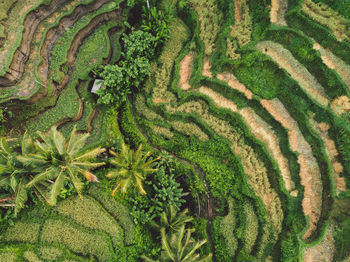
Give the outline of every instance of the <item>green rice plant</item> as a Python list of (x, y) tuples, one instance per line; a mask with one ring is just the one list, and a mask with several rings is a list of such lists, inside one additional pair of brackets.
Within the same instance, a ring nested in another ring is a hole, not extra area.
[(63, 251), (60, 249), (56, 247), (52, 246), (40, 246), (38, 250), (38, 252), (40, 255), (40, 257), (46, 261), (57, 261), (63, 255)]
[(134, 243), (135, 234), (135, 226), (130, 215), (129, 214), (129, 210), (123, 205), (119, 202), (112, 198), (111, 198), (109, 193), (105, 192), (104, 188), (97, 185), (92, 185), (87, 193), (102, 205), (104, 209), (105, 209), (112, 215), (114, 219), (116, 219), (124, 231), (124, 237), (125, 245), (130, 245)]
[(158, 70), (156, 71), (154, 84), (153, 91), (153, 100), (159, 99), (160, 101), (165, 102), (175, 101), (175, 97), (172, 93), (167, 90), (170, 83), (172, 70), (174, 63), (175, 58), (177, 57), (181, 50), (185, 42), (189, 37), (188, 29), (182, 21), (178, 18), (174, 18), (170, 26), (170, 36), (168, 40), (164, 44), (163, 50), (158, 60), (159, 64)]
[(163, 136), (168, 139), (171, 139), (174, 135), (168, 128), (157, 125), (153, 125), (152, 128), (153, 132), (156, 134), (162, 135)]
[(163, 117), (158, 114), (149, 108), (146, 104), (145, 97), (141, 94), (136, 94), (135, 96), (135, 100), (134, 102), (135, 108), (139, 115), (142, 116), (146, 117), (147, 119), (152, 121), (155, 120), (163, 120)]
[(96, 256), (99, 261), (112, 261), (114, 256), (113, 251), (111, 244), (106, 236), (97, 232), (93, 233), (88, 232), (84, 230), (79, 229), (71, 224), (60, 220), (54, 220), (50, 219), (45, 222), (41, 234), (40, 241), (46, 243), (53, 243), (62, 244), (75, 253), (81, 254), (85, 256)]
[(99, 204), (99, 203), (87, 196), (82, 199), (76, 195), (75, 197), (67, 199), (61, 202), (57, 205), (56, 209), (58, 213), (73, 220), (77, 223), (92, 230), (96, 230), (105, 232), (110, 236), (112, 241), (115, 248), (123, 244), (123, 230), (118, 224)]
[(1, 60), (2, 62), (0, 66), (0, 76), (4, 76), (8, 70), (15, 52), (20, 45), (22, 39), (22, 35), (24, 28), (24, 21), (27, 14), (36, 9), (42, 4), (49, 4), (51, 0), (18, 0), (11, 10), (7, 17), (6, 24), (8, 35), (11, 35), (11, 37), (7, 37), (3, 44), (0, 48)]
[(249, 12), (249, 8), (247, 2), (247, 0), (241, 0), (240, 3), (241, 20), (240, 21), (236, 21), (234, 25), (232, 27), (231, 36), (235, 39), (237, 40), (239, 46), (241, 47), (245, 45), (251, 41), (251, 36), (253, 24), (252, 26), (252, 19)]
[(1, 252), (0, 255), (0, 262), (16, 262), (17, 260), (17, 255), (15, 253), (7, 252)]
[(203, 1), (199, 0), (190, 0), (189, 2), (193, 7), (197, 13), (200, 25), (200, 39), (204, 42), (205, 50), (206, 55), (210, 56), (215, 48), (215, 42), (218, 33), (220, 29), (220, 25), (222, 24), (222, 13), (219, 9), (217, 5), (216, 1), (212, 0)]
[(329, 28), (339, 41), (341, 41), (345, 39), (349, 41), (350, 39), (350, 34), (349, 30), (350, 26), (350, 22), (345, 18), (343, 17), (337, 12), (332, 9), (327, 5), (323, 3), (315, 3), (311, 0), (305, 0), (302, 5), (301, 10), (308, 16), (312, 19), (321, 24)]
[(234, 201), (231, 197), (228, 200), (228, 214), (221, 220), (220, 227), (220, 232), (223, 236), (225, 240), (226, 244), (226, 249), (228, 254), (232, 259), (235, 255), (236, 251), (238, 247), (238, 242), (236, 237), (234, 233), (236, 226), (236, 220), (234, 212)]
[(37, 223), (21, 222), (17, 222), (12, 226), (8, 227), (4, 237), (5, 241), (10, 242), (14, 241), (17, 242), (35, 243), (38, 241), (40, 229), (41, 225)]
[(232, 37), (228, 37), (226, 40), (226, 56), (233, 60), (236, 60), (241, 58), (241, 56), (238, 52), (237, 54), (238, 44), (236, 40), (231, 38)]
[[(120, 0), (116, 2), (110, 2), (105, 4), (100, 8), (93, 12), (89, 13), (76, 22), (69, 30), (67, 30), (55, 44), (52, 49), (51, 54), (50, 61), (50, 65), (49, 69), (52, 74), (59, 71), (61, 66), (66, 62), (67, 57), (67, 53), (76, 34), (83, 28), (91, 22), (91, 20), (101, 14), (112, 11), (117, 9), (119, 5)], [(96, 42), (93, 44), (96, 45)], [(100, 47), (103, 45), (99, 45)]]
[(30, 250), (25, 251), (23, 254), (23, 258), (26, 260), (24, 261), (33, 262), (42, 262), (34, 252)]
[(313, 0), (313, 2), (318, 3), (323, 3), (327, 5), (331, 8), (336, 11), (343, 16), (348, 19), (350, 19), (350, 6), (347, 0), (330, 1), (326, 0)]
[(196, 136), (199, 140), (203, 141), (203, 142), (208, 140), (208, 137), (196, 124), (192, 123), (186, 123), (179, 121), (172, 121), (171, 124), (172, 128), (181, 133), (183, 133), (190, 136), (192, 135)]
[(246, 219), (245, 223), (244, 236), (244, 246), (245, 250), (249, 253), (252, 253), (254, 245), (257, 239), (259, 230), (259, 225), (258, 220), (254, 212), (255, 212), (253, 206), (247, 201), (246, 201), (243, 206), (243, 212)]
[[(82, 101), (75, 87), (82, 85), (79, 79), (89, 79), (88, 76), (89, 72), (97, 65), (102, 64), (103, 58), (107, 57), (110, 49), (110, 43), (107, 32), (110, 28), (117, 26), (118, 22), (112, 21), (95, 30), (84, 42), (77, 55), (76, 64), (70, 82), (60, 95), (54, 108), (51, 108), (28, 122), (27, 127), (30, 133), (34, 134), (36, 130), (45, 131), (51, 126), (65, 119), (73, 119), (78, 114), (80, 105), (83, 102), (87, 111), (85, 115), (85, 123), (87, 122), (88, 112), (92, 110), (92, 101)], [(70, 126), (63, 129), (66, 135), (72, 128), (72, 123)], [(83, 84), (82, 83), (84, 89), (84, 82)]]

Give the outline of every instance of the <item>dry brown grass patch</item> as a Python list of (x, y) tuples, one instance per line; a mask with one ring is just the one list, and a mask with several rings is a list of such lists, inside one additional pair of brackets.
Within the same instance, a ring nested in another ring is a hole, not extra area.
[(241, 92), (250, 100), (252, 99), (253, 95), (253, 93), (242, 84), (237, 79), (233, 74), (229, 73), (225, 72), (227, 73), (222, 73), (217, 76), (218, 79), (225, 82), (232, 88)]
[(286, 0), (271, 0), (272, 7), (271, 8), (270, 15), (270, 19), (271, 23), (273, 23), (279, 25), (287, 26), (286, 20), (285, 20), (284, 16), (287, 10), (288, 6), (288, 4)]

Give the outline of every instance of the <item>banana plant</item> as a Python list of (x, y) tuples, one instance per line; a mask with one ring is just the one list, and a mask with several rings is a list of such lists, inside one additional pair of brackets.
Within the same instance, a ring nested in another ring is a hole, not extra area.
[(178, 213), (178, 209), (175, 206), (171, 205), (170, 206), (167, 210), (167, 212), (162, 212), (159, 222), (155, 222), (153, 219), (150, 223), (150, 225), (154, 228), (160, 230), (161, 228), (165, 228), (166, 233), (172, 233), (179, 232), (182, 226), (189, 222), (193, 220), (193, 218), (192, 217), (188, 215), (188, 209), (183, 210), (182, 212)]
[(151, 259), (146, 256), (141, 256), (145, 261), (150, 262), (207, 262), (211, 261), (212, 253), (202, 258), (197, 250), (208, 241), (206, 240), (195, 241), (191, 236), (191, 232), (194, 230), (188, 229), (185, 230), (185, 225), (182, 225), (179, 231), (169, 236), (166, 232), (165, 228), (161, 228), (161, 232), (162, 250), (160, 258), (156, 260)]

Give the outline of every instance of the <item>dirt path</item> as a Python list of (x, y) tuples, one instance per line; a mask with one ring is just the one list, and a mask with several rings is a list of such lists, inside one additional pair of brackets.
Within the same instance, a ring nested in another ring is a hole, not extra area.
[(332, 233), (332, 226), (329, 226), (325, 237), (321, 242), (316, 245), (312, 247), (306, 248), (303, 251), (303, 261), (306, 262), (329, 262), (333, 261), (334, 254), (335, 252), (335, 248), (334, 239)]
[(241, 1), (243, 0), (234, 0), (234, 10), (235, 22), (240, 22), (242, 20), (241, 9)]
[(278, 139), (272, 130), (271, 126), (269, 125), (252, 110), (253, 109), (248, 108), (238, 109), (236, 105), (231, 101), (223, 97), (210, 89), (206, 87), (200, 87), (199, 92), (208, 96), (215, 101), (217, 107), (227, 108), (233, 112), (236, 112), (242, 116), (244, 121), (247, 125), (254, 136), (260, 140), (263, 141), (272, 157), (277, 163), (281, 172), (281, 175), (284, 181), (285, 186), (288, 191), (292, 190), (294, 186), (290, 175), (289, 168), (288, 160), (284, 157), (280, 149)]
[(192, 69), (194, 57), (194, 55), (191, 51), (190, 53), (186, 55), (182, 61), (180, 63), (180, 77), (179, 84), (180, 88), (184, 90), (188, 90), (191, 87), (189, 83), (190, 78), (192, 74)]
[(12, 85), (20, 79), (22, 75), (24, 70), (24, 66), (30, 54), (31, 48), (31, 43), (35, 33), (40, 23), (52, 14), (61, 5), (62, 5), (69, 0), (52, 0), (49, 6), (42, 5), (34, 11), (30, 12), (26, 17), (24, 23), (24, 30), (22, 34), (22, 40), (20, 46), (14, 54), (8, 73), (5, 74), (5, 76), (0, 78), (0, 85), (8, 86)]
[[(268, 172), (266, 168), (260, 160), (253, 149), (249, 146), (229, 139), (233, 143), (232, 145), (234, 150), (241, 158), (244, 170), (248, 176), (250, 184), (255, 191), (257, 195), (261, 198), (265, 205), (268, 214), (269, 220), (274, 230), (274, 237), (277, 238), (282, 228), (283, 214), (281, 203), (275, 190), (271, 188), (268, 176)], [(241, 114), (251, 130), (255, 130), (258, 132), (254, 123), (248, 123), (250, 119), (245, 119), (245, 117), (251, 116), (248, 110), (238, 110), (236, 105), (231, 101), (223, 97), (209, 88), (203, 86), (199, 88), (198, 92), (206, 95), (212, 99), (218, 108), (225, 108), (237, 113)], [(223, 135), (219, 131), (213, 130), (220, 135)], [(264, 142), (269, 143), (270, 141), (264, 138)], [(291, 183), (287, 181), (288, 187)], [(259, 134), (261, 138), (264, 134)], [(284, 171), (289, 170), (284, 168)], [(271, 149), (271, 146), (267, 147)]]
[(238, 81), (234, 75), (226, 72), (227, 73), (222, 73), (217, 76), (218, 79), (227, 83), (230, 87), (243, 93), (247, 98), (247, 99), (251, 100), (253, 96), (253, 93), (242, 84)]
[(213, 78), (213, 76), (210, 70), (211, 70), (211, 65), (210, 60), (207, 56), (205, 59), (204, 57), (204, 63), (203, 68), (202, 75), (207, 77), (209, 78)]
[(323, 140), (326, 150), (326, 152), (332, 164), (333, 170), (333, 180), (338, 194), (341, 191), (346, 191), (346, 183), (345, 178), (340, 176), (342, 174), (343, 170), (343, 166), (340, 162), (338, 158), (339, 153), (338, 152), (336, 148), (335, 142), (331, 139), (329, 138), (328, 131), (330, 127), (325, 123), (319, 123), (314, 120), (315, 119), (310, 119), (310, 122), (313, 128), (321, 138)]
[(317, 102), (324, 106), (328, 106), (329, 101), (322, 86), (318, 82), (314, 76), (299, 62), (293, 57), (289, 50), (285, 49), (282, 45), (275, 43), (271, 41), (262, 41), (257, 44), (257, 48), (263, 53), (271, 57), (280, 67), (284, 69), (289, 73), (291, 77), (297, 81), (301, 88)]
[(331, 69), (334, 69), (342, 79), (344, 82), (348, 87), (350, 90), (350, 66), (345, 63), (344, 61), (337, 57), (331, 52), (329, 50), (325, 49), (319, 44), (316, 41), (313, 46), (314, 49), (320, 52), (322, 61), (326, 65)]
[(273, 23), (282, 26), (287, 26), (287, 23), (285, 19), (285, 13), (287, 12), (288, 8), (288, 4), (287, 0), (271, 0), (271, 4), (270, 19), (271, 23)]
[(99, 0), (87, 5), (81, 5), (75, 8), (74, 12), (70, 15), (62, 18), (59, 23), (56, 27), (50, 29), (47, 34), (45, 41), (42, 46), (40, 53), (41, 57), (41, 61), (38, 67), (38, 73), (42, 81), (43, 81), (45, 84), (48, 78), (49, 63), (49, 59), (50, 53), (53, 47), (56, 42), (64, 33), (64, 32), (85, 15), (96, 10), (106, 3), (111, 0)]
[(297, 123), (289, 114), (282, 103), (277, 98), (272, 100), (261, 100), (262, 106), (279, 122), (288, 130), (289, 140), (290, 146), (292, 150), (299, 153), (298, 160), (300, 167), (300, 174), (301, 184), (304, 188), (304, 195), (302, 203), (303, 210), (305, 215), (308, 216), (310, 223), (308, 228), (302, 238), (305, 239), (309, 237), (316, 230), (318, 221), (320, 217), (322, 208), (322, 185), (321, 174), (318, 166), (317, 161), (313, 155), (312, 150), (300, 131)]

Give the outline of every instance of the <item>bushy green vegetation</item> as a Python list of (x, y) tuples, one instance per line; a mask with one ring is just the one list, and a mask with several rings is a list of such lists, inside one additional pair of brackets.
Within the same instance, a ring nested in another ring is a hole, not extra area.
[[(24, 72), (17, 85), (10, 84), (11, 74), (1, 78), (0, 98), (8, 101), (0, 106), (0, 134), (5, 135), (0, 141), (0, 261), (206, 261), (249, 261), (302, 261), (305, 248), (319, 255), (313, 260), (322, 260), (325, 253), (336, 262), (349, 258), (349, 217), (348, 208), (350, 173), (349, 89), (346, 70), (331, 64), (341, 60), (346, 64), (350, 64), (349, 11), (345, 1), (306, 0), (288, 0), (287, 14), (276, 6), (276, 1), (230, 0), (158, 0), (100, 0), (70, 1), (41, 15), (45, 7), (40, 3), (51, 4), (56, 2), (34, 0), (13, 2), (1, 1), (10, 5), (0, 11), (0, 23), (7, 26), (0, 34), (1, 55), (4, 59), (0, 75), (5, 76), (15, 51), (31, 54), (17, 63)], [(17, 50), (26, 29), (22, 28), (28, 13), (35, 9), (37, 21), (32, 25), (33, 37), (29, 50)], [(96, 95), (90, 93), (94, 78), (101, 78), (105, 81)], [(48, 72), (39, 66), (44, 57), (43, 51), (49, 51)], [(276, 14), (288, 22), (282, 27), (272, 23)], [(331, 103), (340, 98), (341, 113)], [(13, 100), (19, 93), (24, 101)], [(338, 60), (328, 59), (331, 52)], [(16, 24), (14, 12), (20, 13)], [(14, 44), (9, 48), (9, 38)]]

